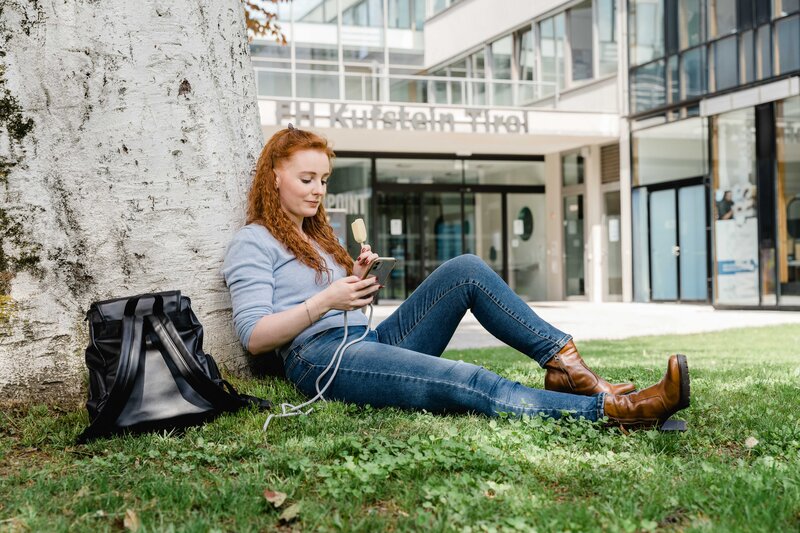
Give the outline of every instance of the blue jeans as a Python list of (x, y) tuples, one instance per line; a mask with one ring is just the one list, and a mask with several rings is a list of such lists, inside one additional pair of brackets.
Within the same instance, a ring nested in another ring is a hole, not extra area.
[[(487, 264), (475, 255), (462, 255), (444, 263), (431, 274), (398, 309), (362, 340), (347, 349), (335, 378), (323, 397), (360, 405), (387, 406), (441, 413), (476, 412), (495, 417), (499, 412), (559, 417), (567, 411), (572, 416), (595, 420), (603, 417), (604, 394), (583, 396), (530, 388), (504, 378), (478, 365), (439, 358), (468, 308), (486, 329), (498, 339), (532, 358), (542, 367), (572, 338), (537, 316)], [(330, 361), (343, 336), (344, 328), (334, 328), (316, 334), (286, 354), (284, 364), (287, 377), (306, 395), (315, 396), (315, 380)], [(366, 327), (361, 326), (348, 329), (348, 342), (364, 334)], [(320, 388), (329, 380), (330, 373), (322, 378)]]

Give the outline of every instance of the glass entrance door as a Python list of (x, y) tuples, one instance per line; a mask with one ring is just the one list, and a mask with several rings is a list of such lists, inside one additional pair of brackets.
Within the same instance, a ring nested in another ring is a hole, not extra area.
[(704, 185), (692, 185), (651, 191), (649, 195), (650, 257), (650, 282), (653, 300), (672, 300), (703, 301), (707, 300), (707, 255), (705, 193)]
[(376, 196), (377, 200), (376, 233), (377, 241), (373, 248), (380, 255), (395, 257), (397, 262), (390, 275), (389, 281), (380, 292), (380, 298), (404, 300), (423, 280), (421, 254), (421, 227), (420, 193), (377, 192)]

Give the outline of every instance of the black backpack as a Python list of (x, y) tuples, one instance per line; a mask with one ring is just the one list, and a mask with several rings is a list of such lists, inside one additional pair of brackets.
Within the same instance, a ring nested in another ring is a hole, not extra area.
[(240, 394), (222, 377), (213, 358), (202, 350), (203, 329), (192, 310), (190, 299), (177, 291), (146, 294), (92, 303), (86, 318), (89, 323), (90, 342), (86, 350), (86, 362), (89, 372), (89, 398), (86, 405), (92, 423), (77, 439), (82, 444), (95, 438), (128, 432), (135, 433), (157, 430), (178, 430), (203, 423), (224, 412), (232, 412), (247, 406), (269, 409), (272, 405), (266, 400)]

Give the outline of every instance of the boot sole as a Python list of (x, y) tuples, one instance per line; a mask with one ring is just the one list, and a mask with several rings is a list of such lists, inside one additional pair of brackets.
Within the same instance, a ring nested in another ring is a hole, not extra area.
[(677, 410), (681, 410), (690, 406), (690, 380), (687, 359), (685, 355), (681, 354), (676, 354), (680, 373), (680, 398)]

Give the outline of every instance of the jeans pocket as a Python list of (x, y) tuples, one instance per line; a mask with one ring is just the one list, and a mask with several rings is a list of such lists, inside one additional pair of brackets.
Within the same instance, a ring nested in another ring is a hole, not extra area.
[(286, 376), (292, 383), (298, 386), (311, 370), (315, 366), (298, 355), (290, 355), (287, 359)]

